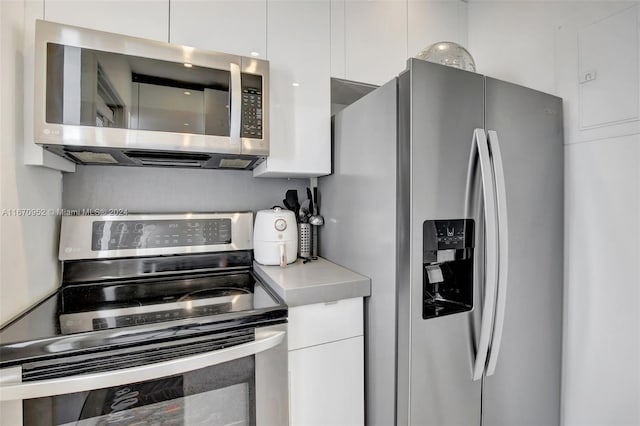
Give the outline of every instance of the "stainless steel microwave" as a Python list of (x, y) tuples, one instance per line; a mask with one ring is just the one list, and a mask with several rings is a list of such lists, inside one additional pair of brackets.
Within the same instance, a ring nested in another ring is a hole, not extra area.
[(34, 129), (35, 141), (46, 149), (79, 164), (252, 169), (269, 155), (269, 65), (268, 61), (64, 25), (39, 20), (36, 24)]

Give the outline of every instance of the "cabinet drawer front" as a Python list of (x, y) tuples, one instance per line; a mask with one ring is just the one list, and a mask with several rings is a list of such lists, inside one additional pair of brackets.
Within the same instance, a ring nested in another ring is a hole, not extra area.
[(288, 340), (289, 350), (293, 350), (348, 338), (363, 335), (363, 298), (353, 298), (333, 302), (323, 303), (294, 307), (289, 309), (289, 321)]

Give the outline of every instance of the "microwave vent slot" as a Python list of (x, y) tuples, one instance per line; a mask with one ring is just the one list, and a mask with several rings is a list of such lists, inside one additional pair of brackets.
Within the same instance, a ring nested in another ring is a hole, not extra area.
[(207, 154), (187, 153), (154, 152), (138, 151), (130, 151), (125, 153), (129, 158), (141, 165), (151, 166), (174, 167), (186, 167), (201, 168), (210, 158)]
[(198, 168), (202, 167), (202, 163), (198, 162), (187, 161), (157, 160), (141, 159), (140, 162), (141, 165), (149, 166), (172, 167), (191, 167)]

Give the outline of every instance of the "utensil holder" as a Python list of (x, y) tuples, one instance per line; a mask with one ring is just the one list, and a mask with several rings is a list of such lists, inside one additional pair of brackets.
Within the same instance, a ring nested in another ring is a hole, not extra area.
[(311, 225), (307, 223), (298, 223), (298, 231), (299, 245), (298, 243), (299, 252), (298, 250), (299, 257), (306, 258), (311, 257), (311, 248), (312, 244)]

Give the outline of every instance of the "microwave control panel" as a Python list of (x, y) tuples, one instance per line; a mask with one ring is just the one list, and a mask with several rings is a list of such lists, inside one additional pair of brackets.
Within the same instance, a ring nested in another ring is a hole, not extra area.
[(242, 109), (241, 132), (241, 137), (246, 138), (263, 139), (263, 116), (262, 93), (262, 80), (260, 76), (242, 73)]

